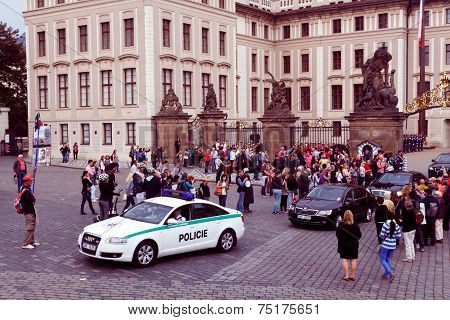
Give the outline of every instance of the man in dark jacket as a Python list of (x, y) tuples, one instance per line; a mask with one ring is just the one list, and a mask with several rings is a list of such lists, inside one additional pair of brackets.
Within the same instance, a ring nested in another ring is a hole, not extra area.
[(19, 154), (17, 159), (14, 163), (13, 168), (13, 176), (16, 177), (17, 181), (18, 189), (19, 193), (23, 184), (23, 180), (27, 173), (27, 166), (24, 160), (23, 154)]
[(23, 188), (21, 198), (20, 197), (21, 213), (24, 215), (26, 224), (25, 233), (21, 248), (24, 249), (33, 249), (41, 244), (35, 241), (35, 233), (36, 217), (35, 202), (36, 200), (31, 190), (30, 190), (32, 183), (33, 179), (29, 176), (25, 176), (23, 179)]
[(434, 246), (436, 241), (436, 235), (435, 231), (436, 217), (431, 214), (433, 210), (431, 210), (433, 206), (438, 206), (439, 204), (436, 198), (432, 196), (432, 189), (425, 189), (426, 197), (421, 202), (424, 203), (426, 216), (425, 217), (426, 221), (426, 225), (424, 231), (424, 245), (428, 247), (428, 242), (432, 246)]
[(304, 171), (301, 167), (300, 176), (299, 174), (298, 178), (299, 198), (302, 199), (307, 195), (309, 191), (310, 181), (308, 175), (305, 170)]
[(156, 197), (161, 196), (162, 184), (161, 179), (156, 175), (154, 170), (150, 168), (148, 177), (145, 178), (143, 186), (144, 190), (146, 194), (146, 199), (148, 199)]

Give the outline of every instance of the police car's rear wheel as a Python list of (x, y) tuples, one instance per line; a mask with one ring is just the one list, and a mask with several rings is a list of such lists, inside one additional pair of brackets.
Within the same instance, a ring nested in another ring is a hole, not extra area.
[(149, 241), (144, 241), (137, 246), (135, 250), (133, 258), (133, 262), (136, 266), (141, 267), (147, 267), (151, 265), (155, 260), (157, 255), (157, 249), (155, 244)]
[(229, 252), (236, 244), (237, 240), (235, 235), (233, 231), (228, 229), (224, 231), (223, 231), (219, 238), (218, 245), (217, 243), (217, 248), (222, 252)]

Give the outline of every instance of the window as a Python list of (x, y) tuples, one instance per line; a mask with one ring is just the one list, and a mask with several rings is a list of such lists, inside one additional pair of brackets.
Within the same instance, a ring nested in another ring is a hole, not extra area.
[(309, 72), (309, 54), (302, 54), (301, 57), (301, 72)]
[(202, 73), (202, 94), (203, 104), (204, 104), (207, 94), (209, 85), (210, 83), (210, 74), (206, 73)]
[(40, 76), (38, 77), (39, 93), (39, 108), (42, 109), (47, 109), (48, 107), (48, 91), (47, 76)]
[(163, 46), (166, 47), (170, 47), (170, 25), (171, 21), (166, 19), (163, 19)]
[(82, 145), (89, 145), (90, 143), (90, 129), (89, 124), (81, 124), (81, 129), (82, 133), (81, 142)]
[(332, 110), (342, 110), (342, 85), (332, 85)]
[(207, 28), (202, 28), (202, 53), (208, 54), (207, 53), (209, 52), (208, 37), (209, 29)]
[(341, 68), (341, 51), (333, 51), (333, 70), (340, 70)]
[(447, 44), (446, 47), (446, 64), (449, 65), (450, 65), (450, 44)]
[(45, 1), (43, 0), (37, 0), (37, 8), (41, 8), (45, 6)]
[(46, 47), (45, 36), (45, 32), (43, 31), (37, 33), (38, 41), (38, 56), (40, 57), (44, 57), (46, 54)]
[(256, 112), (258, 110), (257, 99), (257, 87), (252, 87), (251, 90), (251, 108), (252, 112)]
[(106, 145), (112, 145), (112, 124), (110, 123), (104, 123), (103, 126), (103, 144)]
[(264, 72), (267, 73), (269, 72), (269, 56), (264, 56)]
[(85, 72), (81, 72), (83, 73), (79, 73), (80, 89), (80, 106), (83, 107), (89, 107), (90, 105), (90, 84), (89, 73)]
[(60, 125), (61, 133), (61, 144), (65, 144), (68, 143), (68, 124), (62, 124)]
[(283, 39), (290, 39), (290, 25), (286, 26), (283, 26)]
[(450, 24), (450, 9), (446, 9), (446, 24)]
[(58, 40), (58, 54), (60, 54), (61, 55), (66, 54), (66, 29), (62, 28), (57, 30)]
[(342, 135), (342, 126), (340, 121), (333, 121), (333, 137), (341, 137)]
[(290, 56), (283, 56), (283, 68), (284, 74), (289, 74), (291, 70), (290, 69), (291, 65), (290, 60)]
[(354, 107), (363, 97), (363, 84), (354, 84), (353, 87), (353, 95), (354, 99), (353, 103)]
[(378, 28), (381, 29), (388, 28), (388, 15), (387, 13), (383, 13), (378, 15)]
[(124, 69), (125, 83), (125, 105), (136, 105), (137, 103), (137, 99), (136, 88), (137, 90), (136, 81), (136, 69), (134, 68)]
[(203, 5), (204, 4), (208, 4), (208, 0), (202, 0)]
[(110, 23), (108, 22), (103, 22), (105, 23), (101, 23), (101, 27), (102, 39), (101, 43), (102, 47), (102, 50), (105, 50), (110, 49)]
[(252, 72), (257, 72), (257, 54), (254, 54), (253, 52), (252, 57), (251, 64), (251, 68)]
[(191, 25), (189, 24), (185, 24), (184, 22), (183, 27), (183, 50), (190, 51), (191, 49)]
[(219, 0), (219, 8), (224, 9), (225, 9), (225, 0)]
[(221, 56), (225, 56), (225, 49), (226, 33), (221, 31), (219, 33), (219, 55)]
[(363, 31), (364, 29), (364, 16), (357, 16), (359, 17), (355, 17), (355, 31)]
[(59, 108), (67, 108), (68, 92), (68, 75), (66, 74), (61, 74), (63, 75), (58, 75), (58, 92)]
[(193, 219), (193, 220), (198, 219), (208, 218), (210, 217), (217, 216), (218, 211), (214, 206), (206, 204), (196, 204), (194, 205), (195, 209), (195, 215)]
[(88, 51), (88, 39), (87, 26), (79, 26), (79, 48), (80, 52), (84, 52)]
[(257, 26), (256, 22), (252, 22), (251, 27), (251, 32), (252, 36), (255, 36), (256, 38), (257, 34)]
[(134, 46), (134, 19), (132, 18), (128, 19), (125, 19), (124, 21), (125, 33), (125, 47), (130, 47)]
[(290, 87), (286, 88), (286, 97), (287, 103), (289, 107), (290, 111), (292, 108), (292, 88), (288, 88)]
[(309, 23), (302, 23), (301, 27), (302, 31), (302, 37), (309, 37)]
[(126, 124), (127, 128), (127, 145), (135, 145), (136, 143), (136, 138), (135, 123), (128, 123)]
[(428, 58), (430, 57), (429, 54), (429, 46), (424, 46), (423, 51), (424, 49), (424, 60), (425, 66), (429, 66), (430, 59)]
[(112, 89), (112, 84), (113, 86), (112, 79), (112, 73), (111, 69), (106, 71), (102, 71), (101, 73), (102, 81), (102, 105), (105, 106), (112, 106), (112, 96), (113, 98)]
[(183, 105), (186, 106), (192, 106), (192, 101), (191, 103), (192, 97), (192, 72), (184, 71), (183, 74)]
[(264, 88), (264, 109), (267, 110), (269, 106), (270, 102), (270, 89), (268, 88)]
[(58, 0), (57, 3), (58, 4), (64, 4), (65, 2), (65, 0)]
[(310, 111), (310, 87), (302, 87), (300, 88), (301, 100), (301, 111)]
[(268, 40), (269, 38), (269, 27), (268, 25), (264, 25), (264, 39)]
[(226, 108), (227, 104), (227, 77), (223, 75), (220, 75), (219, 78), (219, 107), (222, 108)]
[(170, 69), (163, 69), (163, 75), (162, 92), (162, 96), (165, 97), (165, 96), (168, 92), (168, 90), (172, 88), (172, 70)]
[(364, 50), (362, 49), (356, 49), (355, 52), (355, 68), (362, 68), (363, 64), (364, 64)]
[(301, 136), (305, 137), (309, 136), (309, 123), (305, 121), (304, 121), (302, 122), (301, 123)]
[(427, 28), (429, 26), (430, 22), (430, 11), (425, 11), (424, 14), (424, 24)]
[(341, 19), (337, 19), (333, 20), (333, 32), (334, 34), (341, 33)]

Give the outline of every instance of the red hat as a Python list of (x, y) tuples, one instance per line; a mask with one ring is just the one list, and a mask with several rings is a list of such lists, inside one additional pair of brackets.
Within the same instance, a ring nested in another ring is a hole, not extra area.
[(29, 181), (33, 181), (33, 178), (29, 176), (25, 176), (23, 179), (23, 182)]

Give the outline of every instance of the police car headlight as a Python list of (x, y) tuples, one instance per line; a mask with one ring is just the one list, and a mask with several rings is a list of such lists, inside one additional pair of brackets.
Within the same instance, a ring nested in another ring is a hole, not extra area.
[(112, 238), (108, 238), (106, 241), (107, 244), (118, 244), (116, 245), (126, 244), (128, 243), (128, 239), (126, 238), (115, 237), (111, 237)]
[(332, 212), (332, 210), (322, 210), (324, 211), (319, 211), (318, 214), (320, 216), (327, 216), (331, 214)]

